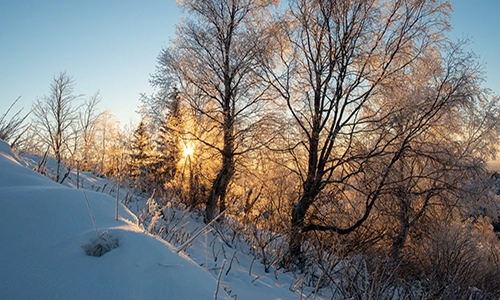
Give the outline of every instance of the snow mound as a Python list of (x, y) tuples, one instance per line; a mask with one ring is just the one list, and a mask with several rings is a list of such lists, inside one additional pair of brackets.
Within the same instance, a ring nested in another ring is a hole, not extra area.
[(21, 165), (21, 160), (17, 155), (13, 153), (9, 145), (4, 141), (0, 139), (0, 156), (7, 160), (8, 161), (15, 164)]
[[(215, 279), (192, 261), (172, 251), (169, 244), (145, 233), (136, 225), (137, 219), (129, 210), (120, 205), (120, 220), (115, 220), (116, 200), (105, 194), (87, 191), (88, 205), (83, 191), (62, 186), (25, 167), (22, 162), (11, 150), (5, 142), (0, 141), (0, 235), (2, 242), (0, 246), (0, 294), (3, 299), (212, 299), (217, 286)], [(88, 256), (84, 248), (105, 233), (117, 242), (118, 247), (100, 257)], [(219, 297), (228, 297), (219, 290)]]

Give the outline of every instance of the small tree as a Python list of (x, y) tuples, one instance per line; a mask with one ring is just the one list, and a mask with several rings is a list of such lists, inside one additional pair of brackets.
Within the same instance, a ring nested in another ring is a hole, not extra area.
[(58, 76), (54, 77), (53, 81), (50, 86), (50, 94), (37, 100), (33, 108), (34, 120), (34, 124), (38, 129), (39, 137), (42, 141), (51, 151), (57, 162), (56, 176), (55, 180), (59, 183), (61, 172), (60, 167), (65, 154), (68, 150), (70, 141), (74, 133), (70, 127), (77, 123), (78, 113), (77, 113), (79, 106), (74, 103), (80, 97), (73, 94), (75, 84), (73, 78), (62, 71)]
[(156, 175), (158, 179), (158, 183), (163, 187), (168, 182), (173, 180), (177, 172), (177, 165), (181, 156), (180, 141), (183, 130), (182, 125), (182, 120), (179, 95), (177, 89), (174, 89), (167, 104), (167, 115), (161, 123), (156, 141), (157, 145), (157, 158)]
[(137, 183), (141, 191), (147, 191), (150, 187), (153, 162), (153, 146), (151, 139), (144, 122), (141, 121), (134, 133), (131, 146), (131, 154), (130, 175)]
[[(106, 110), (98, 114), (101, 116), (97, 120), (94, 130), (93, 136), (94, 141), (89, 148), (91, 154), (88, 156), (89, 168), (93, 171), (108, 175), (113, 175), (117, 174), (120, 163), (119, 163), (126, 148), (130, 147), (130, 139), (133, 134), (133, 130), (130, 130), (130, 134), (127, 134), (125, 138), (121, 130), (119, 120), (110, 111)], [(127, 141), (121, 141), (123, 137)]]
[(97, 92), (87, 100), (84, 105), (82, 110), (79, 114), (79, 122), (78, 126), (81, 133), (81, 141), (78, 146), (80, 147), (79, 151), (81, 155), (82, 163), (81, 167), (86, 170), (90, 170), (91, 166), (91, 156), (96, 155), (95, 151), (96, 139), (96, 127), (102, 114), (97, 107), (101, 100), (98, 92)]

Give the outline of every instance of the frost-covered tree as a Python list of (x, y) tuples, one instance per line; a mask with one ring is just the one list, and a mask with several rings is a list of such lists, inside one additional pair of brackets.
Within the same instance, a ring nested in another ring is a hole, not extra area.
[(95, 142), (92, 146), (94, 154), (89, 157), (93, 171), (108, 175), (113, 175), (118, 174), (124, 152), (129, 148), (129, 144), (131, 134), (128, 135), (123, 133), (118, 119), (108, 110), (101, 112), (95, 126)]
[(96, 153), (97, 135), (97, 127), (99, 120), (103, 113), (98, 110), (98, 106), (101, 101), (98, 91), (89, 98), (86, 100), (79, 113), (78, 124), (78, 131), (80, 131), (80, 140), (78, 144), (81, 162), (80, 167), (85, 170), (92, 170), (92, 158), (100, 156)]
[[(448, 44), (443, 34), (448, 28), (449, 2), (412, 0), (376, 1), (355, 0), (343, 1), (319, 1), (293, 0), (280, 26), (283, 30), (277, 35), (276, 59), (269, 64), (269, 80), (280, 94), (288, 110), (283, 117), (293, 124), (290, 152), (295, 162), (294, 169), (303, 186), (291, 211), (290, 257), (301, 265), (304, 236), (309, 231), (327, 231), (343, 234), (351, 233), (365, 222), (384, 193), (398, 164), (412, 149), (412, 144), (425, 134), (448, 110), (464, 101), (474, 101), (465, 97), (474, 84), (477, 69), (458, 51), (452, 50), (449, 56), (444, 51)], [(423, 62), (427, 62), (433, 73), (415, 92), (411, 100), (398, 95), (386, 102), (382, 91), (396, 85), (409, 87), (408, 74), (424, 66)], [(343, 207), (345, 213), (325, 218), (324, 213), (334, 208)], [(400, 128), (393, 126), (392, 121), (398, 118), (408, 121)]]
[(183, 131), (182, 117), (181, 112), (179, 94), (176, 88), (173, 90), (166, 105), (168, 110), (166, 116), (161, 123), (157, 135), (156, 142), (157, 162), (156, 171), (158, 180), (160, 185), (163, 186), (174, 179), (177, 172), (177, 165), (182, 154), (182, 150), (180, 144)]
[(37, 100), (33, 108), (34, 124), (38, 128), (39, 137), (45, 146), (50, 149), (57, 162), (56, 176), (55, 180), (59, 182), (61, 174), (61, 163), (70, 146), (69, 144), (75, 132), (71, 127), (76, 124), (78, 117), (78, 112), (79, 106), (75, 101), (80, 97), (74, 94), (74, 89), (75, 83), (72, 77), (66, 74), (66, 72), (62, 72), (57, 76), (55, 76), (50, 86), (50, 93)]
[(138, 187), (141, 191), (147, 191), (150, 187), (152, 172), (153, 174), (152, 168), (154, 161), (153, 144), (144, 122), (140, 122), (133, 135), (131, 143), (131, 151), (130, 174), (133, 180), (137, 183)]
[[(380, 101), (381, 107), (397, 108), (398, 113), (393, 115), (387, 124), (394, 132), (395, 136), (404, 137), (404, 131), (412, 127), (422, 119), (422, 112), (426, 110), (431, 111), (429, 105), (439, 104), (429, 100), (435, 98), (436, 93), (447, 95), (450, 99), (442, 103), (444, 106), (434, 112), (435, 117), (427, 121), (424, 130), (407, 142), (407, 148), (388, 177), (387, 183), (378, 205), (379, 213), (388, 216), (385, 238), (392, 237), (391, 257), (398, 262), (408, 239), (430, 224), (454, 220), (464, 220), (480, 207), (492, 207), (494, 198), (488, 196), (489, 192), (484, 180), (488, 177), (486, 167), (486, 160), (492, 158), (492, 146), (497, 143), (499, 129), (498, 118), (500, 113), (498, 100), (480, 87), (481, 79), (475, 71), (480, 68), (472, 54), (460, 53), (461, 45), (456, 45), (451, 48), (451, 53), (442, 56), (438, 62), (434, 59), (427, 57), (419, 59), (419, 69), (408, 70), (395, 82), (381, 92), (383, 96)], [(446, 85), (454, 88), (450, 91), (435, 87)], [(450, 70), (460, 70), (460, 74)], [(484, 186), (480, 187), (480, 181)]]
[(210, 147), (220, 158), (220, 165), (211, 186), (206, 205), (205, 221), (213, 220), (218, 203), (221, 211), (226, 209), (226, 196), (229, 185), (236, 171), (236, 158), (256, 147), (252, 134), (259, 125), (261, 120), (259, 113), (264, 103), (266, 88), (259, 76), (259, 65), (268, 54), (270, 9), (278, 1), (270, 0), (189, 0), (179, 2), (181, 7), (189, 13), (187, 20), (179, 25), (172, 47), (164, 52), (165, 70), (179, 85), (182, 96), (201, 117), (205, 119), (206, 132), (210, 132), (212, 139), (207, 139), (194, 132), (190, 132), (193, 138)]

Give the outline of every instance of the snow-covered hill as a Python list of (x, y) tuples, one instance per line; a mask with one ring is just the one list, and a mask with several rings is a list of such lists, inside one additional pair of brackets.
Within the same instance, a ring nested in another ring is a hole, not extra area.
[[(115, 199), (102, 193), (87, 191), (86, 195), (96, 222), (97, 230), (94, 226), (83, 191), (60, 185), (25, 167), (24, 163), (13, 153), (5, 142), (0, 141), (0, 299), (213, 299), (217, 284), (214, 278), (190, 259), (172, 251), (171, 246), (155, 237), (145, 234), (136, 224), (136, 217), (124, 207), (120, 206), (120, 220), (115, 220)], [(84, 248), (98, 238), (96, 230), (101, 235), (105, 232), (118, 243), (118, 247), (100, 257), (88, 256)], [(228, 297), (223, 291), (219, 291), (219, 298)]]

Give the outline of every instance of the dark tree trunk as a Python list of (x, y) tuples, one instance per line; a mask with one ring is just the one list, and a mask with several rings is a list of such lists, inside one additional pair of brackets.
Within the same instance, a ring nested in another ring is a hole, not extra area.
[(229, 109), (230, 98), (229, 95), (226, 103), (228, 104), (225, 109), (224, 132), (224, 147), (222, 153), (222, 167), (213, 183), (210, 193), (207, 200), (206, 207), (205, 217), (204, 219), (206, 223), (210, 222), (214, 217), (214, 216), (218, 201), (220, 204), (220, 210), (221, 212), (226, 209), (225, 198), (229, 183), (234, 173), (234, 149), (233, 126), (233, 119)]
[(60, 169), (61, 161), (62, 161), (60, 153), (57, 153), (56, 156), (57, 165), (56, 168), (56, 182), (59, 183), (60, 177), (60, 171), (61, 173)]
[(304, 265), (304, 259), (301, 248), (304, 239), (303, 234), (303, 230), (305, 226), (305, 217), (310, 206), (314, 201), (320, 190), (319, 182), (320, 182), (322, 176), (319, 175), (318, 166), (318, 157), (317, 153), (319, 136), (314, 131), (310, 139), (309, 157), (308, 168), (308, 175), (305, 182), (303, 184), (303, 192), (298, 202), (294, 206), (292, 210), (292, 214), (291, 229), (289, 245), (289, 252), (291, 261), (296, 263), (301, 270)]
[(410, 194), (409, 188), (405, 186), (404, 182), (405, 176), (405, 164), (402, 158), (398, 163), (399, 167), (398, 178), (402, 183), (399, 187), (396, 192), (396, 196), (397, 204), (399, 207), (399, 211), (397, 212), (397, 216), (399, 224), (398, 232), (392, 243), (391, 256), (395, 263), (399, 262), (401, 258), (401, 254), (407, 239), (408, 233), (410, 226), (409, 218), (410, 200), (409, 196)]
[[(218, 174), (213, 184), (209, 195), (207, 201), (206, 206), (205, 217), (204, 219), (206, 223), (210, 222), (214, 217), (218, 201), (223, 204), (229, 182), (231, 179), (234, 172), (234, 164), (231, 160), (223, 164), (222, 168)], [(221, 203), (221, 208), (224, 206)]]
[(294, 206), (292, 210), (292, 217), (290, 237), (289, 244), (289, 251), (291, 262), (295, 263), (299, 268), (303, 268), (304, 263), (304, 259), (301, 248), (304, 239), (303, 234), (303, 230), (305, 223), (305, 218), (306, 214), (311, 202), (310, 199), (305, 199), (305, 194)]
[(320, 102), (319, 93), (316, 92), (315, 102), (316, 112), (313, 122), (312, 131), (309, 137), (308, 162), (308, 171), (306, 179), (303, 184), (303, 192), (298, 201), (294, 206), (292, 210), (292, 216), (290, 237), (289, 246), (290, 261), (297, 263), (299, 268), (303, 269), (304, 258), (301, 249), (303, 242), (303, 230), (305, 226), (305, 217), (310, 206), (314, 201), (320, 190), (320, 183), (322, 179), (322, 170), (320, 169), (324, 164), (318, 164), (318, 151), (319, 143), (320, 123), (318, 103)]
[(401, 254), (407, 239), (409, 228), (408, 222), (404, 221), (406, 222), (401, 222), (398, 234), (393, 241), (392, 246), (392, 258), (395, 262), (399, 262), (400, 258), (401, 258)]

